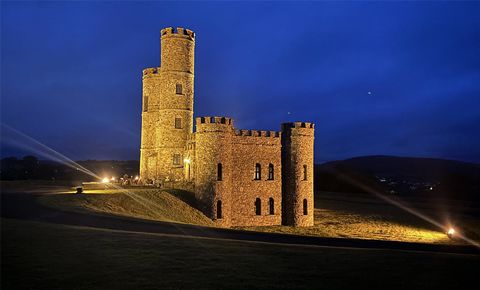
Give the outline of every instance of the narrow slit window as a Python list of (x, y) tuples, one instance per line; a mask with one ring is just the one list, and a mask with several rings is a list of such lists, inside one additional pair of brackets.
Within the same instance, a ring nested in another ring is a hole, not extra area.
[(176, 94), (178, 95), (182, 95), (183, 93), (183, 88), (182, 84), (176, 84)]
[(303, 202), (303, 215), (308, 215), (308, 204), (307, 199), (304, 199)]
[(221, 200), (218, 200), (217, 203), (217, 219), (221, 219), (222, 217), (222, 204)]
[(254, 179), (257, 180), (261, 180), (261, 165), (258, 163), (256, 163), (255, 168), (255, 172)]
[(257, 215), (261, 215), (261, 200), (260, 198), (256, 198), (255, 203), (255, 214)]
[(222, 173), (223, 175), (222, 170), (222, 163), (218, 163), (217, 166), (217, 181), (222, 181), (222, 176), (223, 178)]
[(274, 215), (274, 200), (273, 198), (269, 198), (269, 213), (270, 215)]
[(307, 180), (307, 165), (303, 165), (303, 180)]
[(143, 110), (144, 112), (148, 111), (148, 95), (145, 95), (143, 99)]
[(182, 127), (182, 118), (178, 117), (176, 117), (175, 120), (175, 128), (177, 129), (181, 129)]
[(268, 180), (274, 180), (274, 166), (273, 164), (269, 164), (268, 175)]

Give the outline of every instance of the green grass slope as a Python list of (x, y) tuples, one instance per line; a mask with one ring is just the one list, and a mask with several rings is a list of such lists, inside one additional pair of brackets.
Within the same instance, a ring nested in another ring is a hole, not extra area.
[(81, 212), (87, 211), (153, 220), (174, 222), (208, 226), (213, 226), (213, 222), (195, 207), (194, 199), (187, 192), (181, 191), (173, 191), (167, 192), (162, 190), (150, 189), (130, 189), (126, 190), (92, 190), (88, 191), (84, 194), (71, 194), (71, 193), (47, 195), (40, 197), (40, 202), (45, 205), (59, 209)]

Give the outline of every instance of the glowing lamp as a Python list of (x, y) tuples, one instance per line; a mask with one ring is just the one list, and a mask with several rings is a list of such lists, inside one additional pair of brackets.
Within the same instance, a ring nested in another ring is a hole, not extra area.
[(455, 229), (454, 228), (450, 228), (447, 233), (447, 235), (450, 239), (451, 238), (453, 237), (455, 233)]
[(190, 163), (190, 159), (186, 158), (184, 160), (185, 163), (189, 164)]
[(139, 180), (139, 176), (137, 176), (136, 175), (135, 180)]
[(111, 177), (111, 181), (115, 181), (115, 177)]
[(102, 183), (108, 183), (109, 181), (110, 180), (106, 177), (102, 179)]

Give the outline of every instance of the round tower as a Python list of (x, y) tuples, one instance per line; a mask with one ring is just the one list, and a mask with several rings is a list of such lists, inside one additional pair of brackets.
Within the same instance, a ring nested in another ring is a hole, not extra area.
[(305, 227), (314, 225), (314, 194), (313, 190), (314, 144), (314, 123), (297, 122), (293, 123), (282, 123), (282, 221), (284, 225)]
[(232, 140), (234, 133), (233, 120), (225, 117), (201, 117), (196, 119), (196, 127), (195, 140), (196, 144), (195, 157), (195, 194), (196, 198), (201, 204), (206, 215), (210, 217), (217, 225), (228, 227), (231, 225), (232, 191), (232, 173), (233, 169), (232, 148)]
[(161, 30), (161, 66), (157, 68), (151, 68), (143, 70), (143, 97), (140, 175), (144, 181), (151, 180), (161, 181), (165, 180), (178, 181), (184, 179), (185, 149), (193, 129), (194, 68), (195, 35), (193, 31), (181, 28), (166, 28)]

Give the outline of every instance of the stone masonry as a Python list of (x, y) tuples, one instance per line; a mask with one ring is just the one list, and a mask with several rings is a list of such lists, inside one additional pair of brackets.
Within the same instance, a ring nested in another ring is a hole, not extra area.
[(273, 225), (312, 226), (314, 205), (313, 194), (313, 154), (314, 124), (304, 122), (282, 123), (282, 131), (239, 130), (234, 127), (234, 120), (227, 117), (196, 117), (195, 122), (196, 131), (193, 130), (194, 64), (195, 35), (191, 30), (180, 28), (166, 28), (161, 30), (161, 66), (143, 70), (143, 99), (140, 174), (143, 183), (161, 185), (174, 182), (187, 188), (192, 188), (204, 212), (208, 216), (219, 226), (225, 227), (240, 226), (262, 226)]

